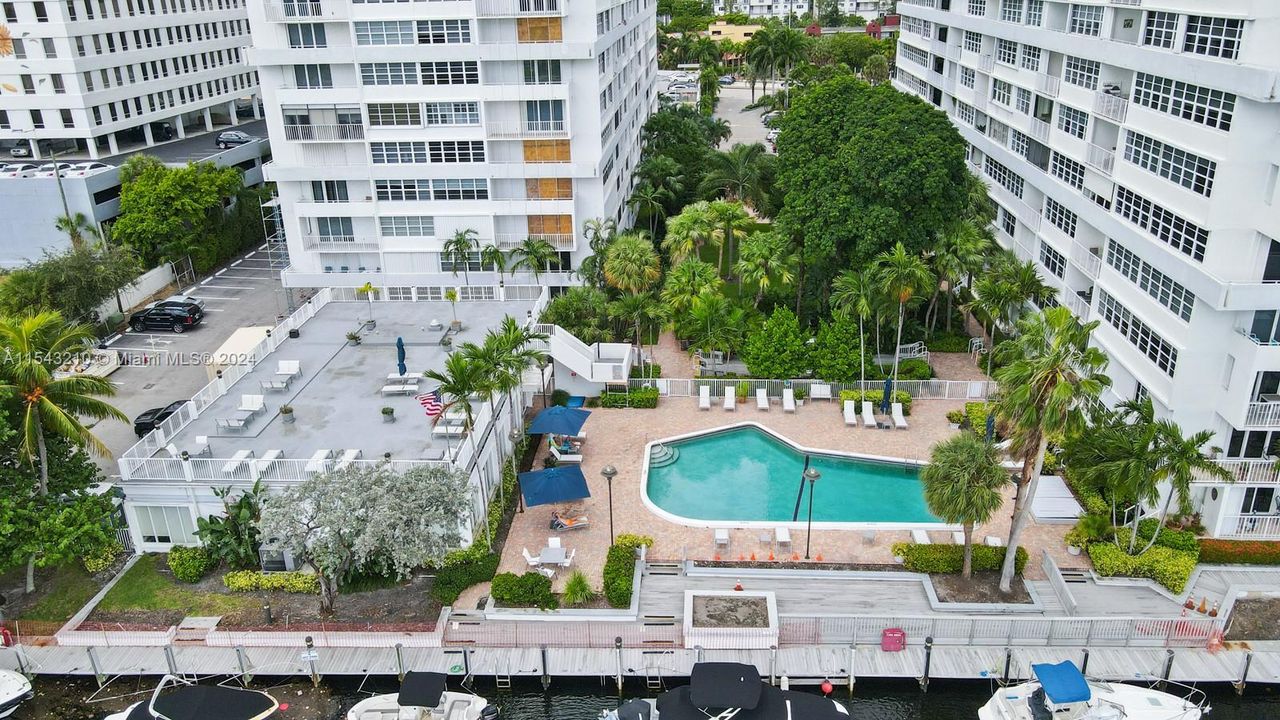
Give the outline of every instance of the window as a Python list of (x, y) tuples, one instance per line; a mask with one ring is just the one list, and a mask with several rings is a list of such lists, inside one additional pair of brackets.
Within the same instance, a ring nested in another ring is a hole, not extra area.
[(929, 65), (929, 53), (913, 46), (901, 43), (898, 47), (898, 56), (906, 58), (912, 62), (927, 68)]
[(30, 112), (31, 121), (34, 129), (45, 129), (45, 123), (43, 117), (43, 111), (38, 109), (32, 109)]
[(976, 118), (976, 112), (972, 105), (956, 100), (957, 117), (963, 122), (968, 125), (973, 126)]
[(1216, 167), (1215, 162), (1130, 130), (1126, 133), (1124, 157), (1127, 161), (1206, 197), (1211, 193)]
[(44, 2), (35, 2), (33, 5), (34, 12), (37, 22), (48, 22), (47, 10)]
[(1136, 76), (1133, 94), (1134, 102), (1143, 106), (1216, 129), (1230, 130), (1236, 99), (1234, 94), (1139, 72)]
[(425, 216), (392, 216), (379, 218), (380, 234), (385, 237), (435, 237), (433, 217)]
[[(496, 299), (496, 288), (492, 286), (465, 286), (457, 289), (459, 289), (459, 299), (463, 301), (492, 301)], [(481, 269), (492, 271), (493, 267), (492, 263), (489, 263)]]
[(568, 140), (524, 140), (523, 145), (523, 158), (525, 162), (535, 163), (548, 162), (567, 162), (571, 161), (570, 144)]
[(1000, 18), (1002, 21), (1014, 23), (1021, 23), (1022, 19), (1023, 4), (1023, 0), (1001, 0), (1001, 11)]
[(412, 20), (404, 21), (359, 21), (355, 23), (355, 32), (356, 44), (362, 46), (411, 45), (416, 41), (415, 25)]
[(378, 201), (425, 201), (431, 199), (431, 184), (429, 180), (375, 180), (375, 191)]
[[(287, 25), (290, 48), (322, 48), (327, 46), (324, 24), (291, 24)], [(108, 35), (108, 40), (112, 36)]]
[(982, 46), (982, 36), (979, 32), (965, 31), (963, 38), (963, 49), (976, 53), (980, 53)]
[(1245, 487), (1240, 513), (1245, 514), (1271, 514), (1275, 503), (1275, 488)]
[(1045, 197), (1043, 217), (1069, 237), (1075, 238), (1077, 220), (1077, 215), (1050, 197)]
[(436, 200), (484, 200), (489, 198), (487, 179), (441, 179), (432, 181), (432, 197)]
[(53, 38), (43, 38), (41, 41), (43, 54), (45, 58), (50, 59), (57, 57), (55, 44)]
[(18, 17), (15, 4), (12, 2), (3, 2), (3, 8), (5, 19), (8, 23), (18, 23)]
[(1070, 16), (1068, 28), (1068, 32), (1078, 34), (1093, 36), (1099, 36), (1100, 34), (1104, 11), (1103, 6), (1073, 4), (1070, 8)]
[(1032, 26), (1040, 26), (1043, 20), (1044, 4), (1044, 0), (1027, 0), (1025, 24)]
[(1100, 316), (1170, 377), (1174, 375), (1177, 359), (1177, 350), (1167, 343), (1152, 329), (1104, 290), (1099, 290), (1098, 309)]
[(1142, 44), (1159, 48), (1172, 49), (1175, 45), (1179, 14), (1174, 12), (1148, 11), (1146, 15), (1146, 22), (1144, 27)]
[(372, 164), (393, 164), (424, 163), (428, 162), (427, 157), (426, 142), (374, 142), (370, 144)]
[(479, 124), (478, 102), (437, 102), (426, 104), (424, 114), (425, 124), (429, 126), (462, 125), (475, 125)]
[(986, 14), (986, 0), (968, 0), (968, 14), (974, 16), (981, 17)]
[(521, 43), (533, 43), (562, 42), (562, 30), (561, 17), (541, 17), (539, 18), (516, 18), (517, 32), (517, 41)]
[(523, 65), (523, 84), (559, 84), (561, 80), (561, 67), (560, 60), (524, 60)]
[(1085, 139), (1089, 117), (1087, 113), (1068, 106), (1060, 104), (1058, 114), (1058, 128), (1077, 138)]
[(1068, 55), (1064, 64), (1064, 81), (1091, 90), (1096, 90), (1100, 68), (1100, 62), (1088, 60)]
[(975, 69), (962, 66), (960, 70), (960, 81), (961, 85), (971, 89), (975, 87), (976, 75)]
[(293, 66), (295, 84), (299, 88), (333, 88), (331, 70), (330, 65), (312, 65), (297, 65)]
[(526, 130), (538, 132), (559, 131), (564, 129), (564, 105), (562, 100), (531, 100), (525, 102), (525, 108)]
[(1018, 43), (1001, 38), (997, 40), (996, 49), (996, 61), (1008, 65), (1016, 65), (1018, 56)]
[(422, 20), (417, 22), (417, 43), (422, 44), (450, 44), (471, 43), (470, 21), (465, 19), (449, 19), (447, 20)]
[[(1015, 129), (1004, 126), (1007, 130), (1009, 135), (1009, 146), (1012, 151), (1019, 156), (1026, 157), (1030, 146), (1029, 139), (1027, 135)], [(992, 123), (997, 122), (992, 119)]]
[(1021, 45), (1021, 59), (1020, 63), (1023, 68), (1039, 72), (1042, 53), (1040, 48), (1027, 45)]
[(485, 156), (484, 141), (432, 141), (427, 143), (430, 162), (435, 163), (460, 163), (485, 162)]
[(421, 106), (415, 103), (376, 103), (368, 105), (369, 126), (422, 126), (422, 117)]
[(530, 235), (570, 235), (574, 232), (572, 215), (532, 215), (527, 217), (527, 228)]
[(447, 62), (425, 62), (421, 64), (421, 80), (423, 85), (448, 85), (479, 84), (478, 62), (474, 61), (449, 61)]
[(347, 184), (346, 181), (324, 181), (316, 180), (311, 182), (312, 200), (316, 202), (346, 202), (349, 200)]
[(999, 211), (1001, 226), (1004, 232), (1011, 237), (1015, 234), (1016, 228), (1016, 218), (1011, 212), (1001, 206), (997, 206)]
[(1084, 166), (1058, 152), (1053, 151), (1050, 167), (1050, 174), (1062, 180), (1078, 190), (1083, 189)]
[(1053, 275), (1059, 278), (1064, 278), (1066, 264), (1065, 257), (1046, 243), (1041, 240), (1039, 258), (1042, 265)]
[(194, 526), (189, 509), (184, 507), (148, 506), (137, 506), (133, 507), (137, 529), (144, 543), (170, 543), (184, 545), (194, 545), (198, 542), (194, 532)]
[(1237, 59), (1240, 41), (1243, 29), (1243, 20), (1190, 15), (1187, 19), (1187, 25), (1182, 51), (1214, 57), (1229, 59)]
[[(486, 264), (482, 263), (480, 254), (477, 250), (476, 252), (468, 252), (466, 262), (455, 262), (451, 256), (441, 253), (440, 258), (441, 266), (441, 270), (445, 272), (470, 271), (484, 271), (493, 269), (492, 263)], [(464, 298), (460, 296), (460, 299), (485, 299), (470, 297)]]
[(992, 84), (992, 100), (1007, 106), (1011, 104), (1012, 85), (1006, 81), (997, 79), (993, 79)]
[(1030, 114), (1031, 110), (1032, 94), (1030, 90), (1018, 87), (1015, 95), (1015, 106), (1018, 111), (1026, 114)]
[(1203, 261), (1206, 249), (1208, 233), (1202, 228), (1124, 187), (1116, 185), (1115, 212), (1172, 247), (1198, 261)]
[(525, 195), (527, 199), (555, 200), (560, 199), (573, 199), (572, 188), (573, 181), (569, 178), (532, 178), (525, 181)]
[(353, 219), (349, 217), (316, 217), (317, 236), (329, 242), (354, 242)]
[(1185, 321), (1190, 321), (1194, 305), (1195, 297), (1189, 290), (1143, 260), (1113, 239), (1108, 238), (1106, 262), (1163, 306)]
[(1022, 178), (1008, 168), (988, 155), (984, 160), (984, 172), (993, 180), (1019, 198), (1022, 198), (1024, 183)]
[(419, 69), (417, 63), (362, 63), (360, 67), (361, 73), (361, 81), (363, 85), (415, 85), (419, 83)]

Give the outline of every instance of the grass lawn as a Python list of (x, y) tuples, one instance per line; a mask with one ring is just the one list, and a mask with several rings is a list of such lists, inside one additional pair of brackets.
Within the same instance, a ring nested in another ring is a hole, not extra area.
[(100, 587), (78, 562), (72, 562), (55, 569), (53, 576), (41, 580), (44, 585), (51, 588), (48, 593), (36, 603), (22, 612), (20, 619), (33, 621), (62, 622), (68, 620), (88, 602), (98, 591)]
[(160, 559), (157, 555), (144, 555), (106, 595), (96, 609), (106, 612), (144, 610), (169, 610), (180, 611), (187, 615), (206, 616), (223, 615), (238, 611), (248, 611), (256, 608), (258, 601), (252, 594), (226, 594), (201, 592), (161, 571), (158, 566)]

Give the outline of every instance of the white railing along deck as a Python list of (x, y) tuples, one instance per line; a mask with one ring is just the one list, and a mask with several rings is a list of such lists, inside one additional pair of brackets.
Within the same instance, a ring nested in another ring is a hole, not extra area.
[(341, 2), (308, 0), (294, 0), (282, 2), (267, 2), (264, 8), (266, 19), (273, 22), (290, 21), (313, 18), (336, 19), (345, 18), (347, 5)]
[(1118, 123), (1123, 123), (1127, 115), (1128, 99), (1124, 97), (1098, 91), (1095, 95), (1094, 110), (1096, 114)]
[(1091, 166), (1108, 175), (1112, 173), (1114, 162), (1114, 151), (1091, 143), (1086, 146), (1086, 162)]
[(503, 17), (560, 16), (565, 14), (565, 7), (568, 0), (476, 0), (475, 5), (477, 17)]
[[(1270, 459), (1235, 459), (1233, 460), (1218, 460), (1217, 464), (1228, 472), (1232, 478), (1229, 482), (1240, 484), (1280, 484), (1280, 472), (1275, 461)], [(1202, 484), (1219, 484), (1225, 481), (1204, 475), (1200, 473), (1195, 473), (1195, 482)]]
[(1247, 411), (1245, 425), (1251, 427), (1280, 427), (1280, 402), (1250, 402)]
[(292, 141), (316, 141), (320, 142), (331, 141), (350, 141), (361, 140), (365, 138), (364, 126), (359, 124), (294, 124), (284, 126), (285, 139)]
[[(812, 379), (756, 379), (701, 377), (697, 378), (632, 378), (627, 382), (632, 389), (647, 386), (656, 386), (662, 396), (675, 397), (691, 397), (697, 394), (697, 386), (710, 386), (712, 397), (721, 397), (725, 387), (736, 389), (740, 384), (747, 384), (751, 396), (757, 388), (764, 388), (769, 397), (782, 397), (784, 387), (809, 389), (812, 384), (830, 385), (834, 398), (843, 390), (883, 391), (884, 380), (862, 382), (838, 383)], [(902, 380), (895, 385), (895, 389), (907, 392), (915, 400), (986, 400), (997, 390), (995, 381), (915, 380)]]
[(1265, 540), (1280, 540), (1280, 515), (1235, 515), (1226, 517), (1221, 537)]

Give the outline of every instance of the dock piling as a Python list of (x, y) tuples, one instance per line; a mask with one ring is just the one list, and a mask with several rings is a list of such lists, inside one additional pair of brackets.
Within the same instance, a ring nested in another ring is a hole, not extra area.
[(1174, 659), (1174, 649), (1166, 649), (1166, 657), (1162, 674), (1163, 681), (1159, 684), (1163, 687), (1170, 678)]
[(1089, 648), (1082, 649), (1082, 658), (1081, 662), (1080, 669), (1081, 674), (1087, 675), (1087, 670), (1089, 661), (1090, 653)]
[[(472, 676), (470, 657), (471, 649), (468, 645), (462, 648), (462, 652), (464, 675), (464, 685), (468, 682)], [(544, 651), (543, 662), (545, 668), (545, 653)]]
[(696, 662), (699, 663), (703, 662), (704, 650), (702, 646), (696, 645), (694, 649), (695, 650)]
[(306, 653), (304, 653), (309, 669), (309, 674), (314, 686), (318, 686), (320, 679), (315, 663), (317, 656), (312, 636), (305, 636)]
[(1005, 647), (1005, 659), (1002, 677), (1002, 684), (1007, 685), (1010, 681), (1010, 674), (1012, 662), (1012, 657), (1013, 651), (1011, 647)]
[(855, 664), (856, 656), (856, 640), (851, 640), (849, 647), (849, 656), (848, 683), (847, 683), (849, 698), (852, 699), (856, 680)]
[(95, 648), (91, 646), (86, 648), (91, 668), (100, 689), (105, 683), (105, 678), (102, 672), (97, 656)]
[(395, 643), (395, 651), (397, 667), (397, 674), (399, 682), (403, 682), (405, 675), (403, 653), (403, 647), (402, 643)]
[(173, 646), (164, 646), (163, 651), (169, 674), (175, 676), (180, 675), (173, 650)]
[(616, 658), (616, 683), (619, 696), (621, 696), (623, 687), (623, 641), (621, 636), (615, 636), (614, 643)]
[(930, 670), (933, 645), (933, 636), (927, 636), (924, 642), (925, 653), (923, 673), (919, 681), (922, 692), (927, 692), (929, 681)]
[(1250, 668), (1253, 655), (1253, 651), (1248, 651), (1245, 656), (1239, 680), (1232, 683), (1238, 696), (1242, 695), (1245, 689), (1247, 678)]
[(242, 684), (247, 687), (252, 680), (251, 665), (248, 661), (244, 648), (238, 645), (234, 647)]
[(776, 669), (777, 645), (770, 645), (769, 680), (770, 685), (776, 685)]
[(34, 677), (34, 673), (30, 672), (27, 668), (24, 647), (20, 644), (14, 646), (15, 656), (18, 663), (18, 667), (20, 674), (30, 679)]
[(544, 692), (549, 689), (551, 682), (551, 677), (548, 668), (548, 648), (544, 644), (541, 648), (541, 653), (542, 669), (541, 682)]

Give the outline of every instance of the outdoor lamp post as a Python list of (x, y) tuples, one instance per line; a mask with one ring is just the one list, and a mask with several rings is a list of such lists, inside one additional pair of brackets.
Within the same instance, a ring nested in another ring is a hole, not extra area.
[(806, 549), (805, 560), (810, 559), (810, 553), (812, 522), (813, 499), (814, 493), (814, 485), (820, 477), (820, 473), (814, 467), (809, 467), (804, 471), (803, 476), (809, 483), (809, 492), (808, 515), (806, 535)]
[[(523, 436), (522, 431), (518, 428), (513, 428), (510, 433), (510, 438), (512, 442), (511, 459), (511, 463), (513, 475), (516, 479), (515, 489), (517, 494), (518, 502), (518, 512), (523, 512), (524, 510), (522, 495), (519, 484), (516, 452), (519, 442)], [(500, 483), (500, 495), (503, 491), (503, 487), (506, 483)], [(503, 500), (503, 506), (505, 509), (505, 500)]]
[(617, 470), (611, 465), (606, 465), (601, 471), (601, 475), (605, 478), (608, 484), (609, 524), (610, 522), (610, 544), (614, 545), (614, 529), (613, 516), (612, 493), (612, 479), (617, 475)]

